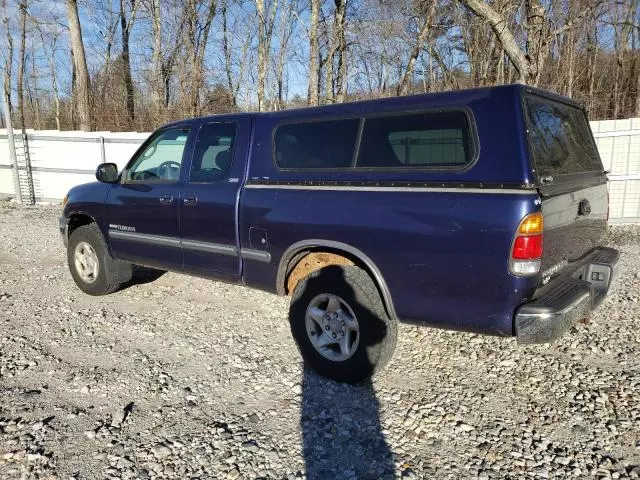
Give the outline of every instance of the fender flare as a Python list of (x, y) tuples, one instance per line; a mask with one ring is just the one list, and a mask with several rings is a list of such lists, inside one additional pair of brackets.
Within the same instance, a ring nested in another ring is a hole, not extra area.
[(328, 248), (333, 250), (342, 251), (358, 259), (360, 263), (364, 265), (372, 277), (381, 294), (385, 308), (391, 318), (396, 319), (397, 317), (390, 292), (387, 284), (381, 272), (372, 259), (359, 249), (348, 244), (336, 241), (323, 239), (307, 239), (292, 244), (282, 255), (279, 263), (276, 282), (278, 294), (285, 295), (285, 282), (287, 273), (287, 266), (296, 255), (305, 250), (311, 248)]

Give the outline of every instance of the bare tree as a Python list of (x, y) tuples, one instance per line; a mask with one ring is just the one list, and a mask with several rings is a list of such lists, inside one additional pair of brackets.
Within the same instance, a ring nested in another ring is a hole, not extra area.
[[(346, 12), (347, 0), (334, 0), (335, 7), (334, 9), (332, 30), (327, 55), (325, 61), (325, 79), (326, 99), (327, 103), (343, 102), (346, 90), (346, 50), (347, 48), (345, 36)], [(336, 53), (338, 57), (338, 64), (337, 75), (334, 74)]]
[(122, 52), (121, 56), (124, 70), (124, 80), (126, 100), (126, 110), (128, 119), (128, 123), (131, 128), (134, 124), (135, 120), (134, 90), (131, 70), (130, 53), (129, 39), (135, 20), (139, 4), (134, 0), (128, 0), (129, 10), (127, 14), (126, 4), (128, 3), (124, 0), (120, 0), (119, 18), (120, 22), (122, 47)]
[(265, 100), (265, 89), (267, 70), (269, 59), (275, 17), (278, 5), (278, 0), (272, 0), (269, 2), (266, 0), (254, 0), (258, 17), (258, 84), (257, 88), (258, 102), (258, 111), (264, 111), (266, 107)]
[(58, 84), (58, 70), (56, 67), (56, 52), (59, 38), (62, 33), (60, 29), (55, 29), (52, 33), (48, 41), (45, 41), (45, 35), (44, 30), (40, 24), (38, 24), (38, 30), (42, 44), (42, 47), (46, 57), (49, 68), (49, 72), (51, 76), (51, 85), (54, 98), (54, 114), (56, 129), (61, 131), (61, 111), (60, 92)]
[(297, 10), (298, 6), (296, 0), (283, 0), (280, 10), (280, 18), (278, 30), (278, 52), (275, 67), (276, 93), (276, 100), (275, 105), (278, 110), (284, 108), (286, 103), (285, 84), (285, 72), (286, 62), (290, 40), (295, 28), (295, 20), (297, 17)]
[(74, 68), (75, 72), (74, 91), (75, 89), (75, 104), (78, 112), (80, 124), (80, 128), (85, 131), (91, 131), (90, 79), (88, 71), (82, 34), (78, 11), (77, 0), (67, 0), (67, 9)]
[(410, 54), (408, 62), (397, 89), (398, 95), (405, 95), (407, 92), (411, 83), (416, 61), (422, 50), (430, 30), (435, 14), (435, 9), (437, 4), (436, 0), (425, 1), (421, 0), (419, 3), (419, 12), (422, 19), (422, 24), (419, 28), (415, 43)]
[(20, 44), (19, 49), (19, 60), (17, 76), (17, 95), (20, 125), (22, 129), (26, 128), (24, 110), (25, 110), (24, 97), (24, 82), (26, 38), (27, 0), (21, 0), (19, 3)]
[(4, 89), (4, 97), (7, 101), (7, 107), (10, 112), (14, 111), (11, 99), (11, 84), (13, 60), (13, 40), (10, 29), (6, 0), (2, 0), (1, 7), (2, 5), (3, 17), (2, 22), (5, 30), (6, 40), (6, 53), (4, 53), (4, 77), (3, 81)]
[[(621, 118), (640, 114), (640, 0), (354, 0), (95, 0), (83, 3), (80, 17), (76, 0), (66, 0), (68, 22), (60, 19), (53, 3), (39, 0), (0, 0), (0, 18), (5, 48), (0, 50), (4, 66), (4, 91), (14, 97), (13, 108), (21, 104), (25, 126), (47, 128), (153, 129), (161, 122), (184, 117), (254, 108), (264, 110), (420, 92), (431, 92), (520, 81), (574, 97), (588, 107), (592, 118)], [(148, 62), (133, 61), (135, 57), (149, 51)], [(88, 71), (86, 55), (91, 55), (91, 78)]]
[(188, 0), (185, 4), (185, 40), (186, 54), (189, 63), (185, 67), (183, 78), (183, 90), (185, 94), (189, 115), (197, 117), (200, 113), (200, 93), (205, 83), (204, 58), (212, 21), (216, 13), (217, 0), (209, 0), (206, 5), (204, 19), (201, 21), (198, 11), (200, 0)]
[(319, 85), (320, 81), (319, 60), (319, 47), (318, 28), (320, 5), (320, 0), (310, 0), (311, 11), (309, 33), (309, 74), (308, 95), (307, 97), (309, 105), (319, 105)]
[(335, 0), (336, 5), (335, 28), (334, 32), (337, 42), (338, 64), (338, 72), (336, 80), (336, 102), (340, 103), (344, 102), (346, 94), (347, 70), (347, 62), (346, 58), (347, 50), (347, 46), (345, 33), (347, 0)]
[[(221, 13), (223, 25), (223, 42), (224, 64), (227, 87), (231, 96), (232, 106), (234, 109), (238, 107), (238, 98), (241, 86), (245, 83), (245, 78), (250, 67), (250, 63), (247, 61), (249, 48), (251, 44), (253, 33), (249, 25), (241, 25), (241, 19), (235, 18), (233, 25), (230, 26), (228, 12), (228, 0), (223, 0)], [(248, 22), (250, 25), (254, 22)], [(241, 38), (240, 42), (236, 41)]]
[[(532, 77), (531, 62), (525, 53), (520, 47), (517, 42), (513, 32), (509, 29), (507, 21), (484, 0), (459, 0), (477, 15), (487, 22), (500, 42), (505, 52), (519, 73), (518, 81), (522, 83), (528, 83)], [(537, 3), (536, 0), (526, 0), (530, 3)]]

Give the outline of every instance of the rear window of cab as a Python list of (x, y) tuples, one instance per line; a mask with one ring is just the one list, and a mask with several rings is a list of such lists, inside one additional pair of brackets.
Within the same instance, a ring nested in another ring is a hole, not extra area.
[(279, 125), (274, 134), (274, 162), (278, 168), (298, 170), (313, 169), (366, 169), (370, 170), (427, 169), (461, 170), (466, 168), (474, 161), (475, 153), (468, 114), (464, 111), (447, 111), (443, 112), (394, 114), (374, 117), (310, 121)]

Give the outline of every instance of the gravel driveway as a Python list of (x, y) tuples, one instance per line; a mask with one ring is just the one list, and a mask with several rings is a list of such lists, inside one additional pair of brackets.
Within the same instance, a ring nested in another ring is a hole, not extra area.
[(0, 478), (179, 478), (246, 479), (507, 478), (640, 478), (640, 227), (615, 227), (609, 240), (624, 251), (614, 290), (587, 325), (577, 325), (570, 334), (551, 346), (516, 347), (516, 341), (401, 325), (395, 358), (373, 384), (351, 386), (333, 383), (303, 369), (286, 320), (287, 299), (247, 289), (180, 275), (139, 270), (130, 286), (110, 296), (96, 298), (83, 295), (71, 281), (57, 227), (58, 207), (19, 208), (0, 202)]

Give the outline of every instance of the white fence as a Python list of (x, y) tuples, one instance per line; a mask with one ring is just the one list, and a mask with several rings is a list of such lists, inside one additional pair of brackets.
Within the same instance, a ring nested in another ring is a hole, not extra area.
[[(25, 197), (30, 188), (37, 202), (55, 202), (60, 200), (72, 186), (94, 180), (94, 169), (102, 162), (115, 162), (121, 169), (137, 148), (148, 137), (148, 133), (77, 132), (35, 131), (28, 130), (26, 149), (19, 131), (14, 132), (22, 191)], [(612, 223), (640, 223), (640, 118), (590, 122), (605, 169), (609, 171), (610, 187), (610, 219)], [(14, 170), (11, 162), (6, 131), (0, 129), (0, 196), (15, 196)], [(26, 155), (29, 155), (32, 174), (32, 186), (28, 185)]]
[[(27, 152), (20, 131), (14, 131), (14, 141), (16, 146), (23, 197), (27, 198), (28, 192), (26, 174), (25, 155), (29, 156), (32, 173), (35, 200), (39, 202), (56, 202), (61, 200), (72, 186), (95, 180), (95, 168), (102, 162), (113, 162), (122, 168), (142, 142), (148, 137), (148, 133), (79, 132), (39, 131), (27, 130)], [(6, 130), (0, 130), (0, 196), (15, 196), (14, 172), (9, 154), (9, 148)]]
[(632, 119), (600, 121), (591, 122), (591, 126), (605, 170), (609, 171), (610, 219), (611, 223), (640, 223), (640, 118), (630, 118)]

